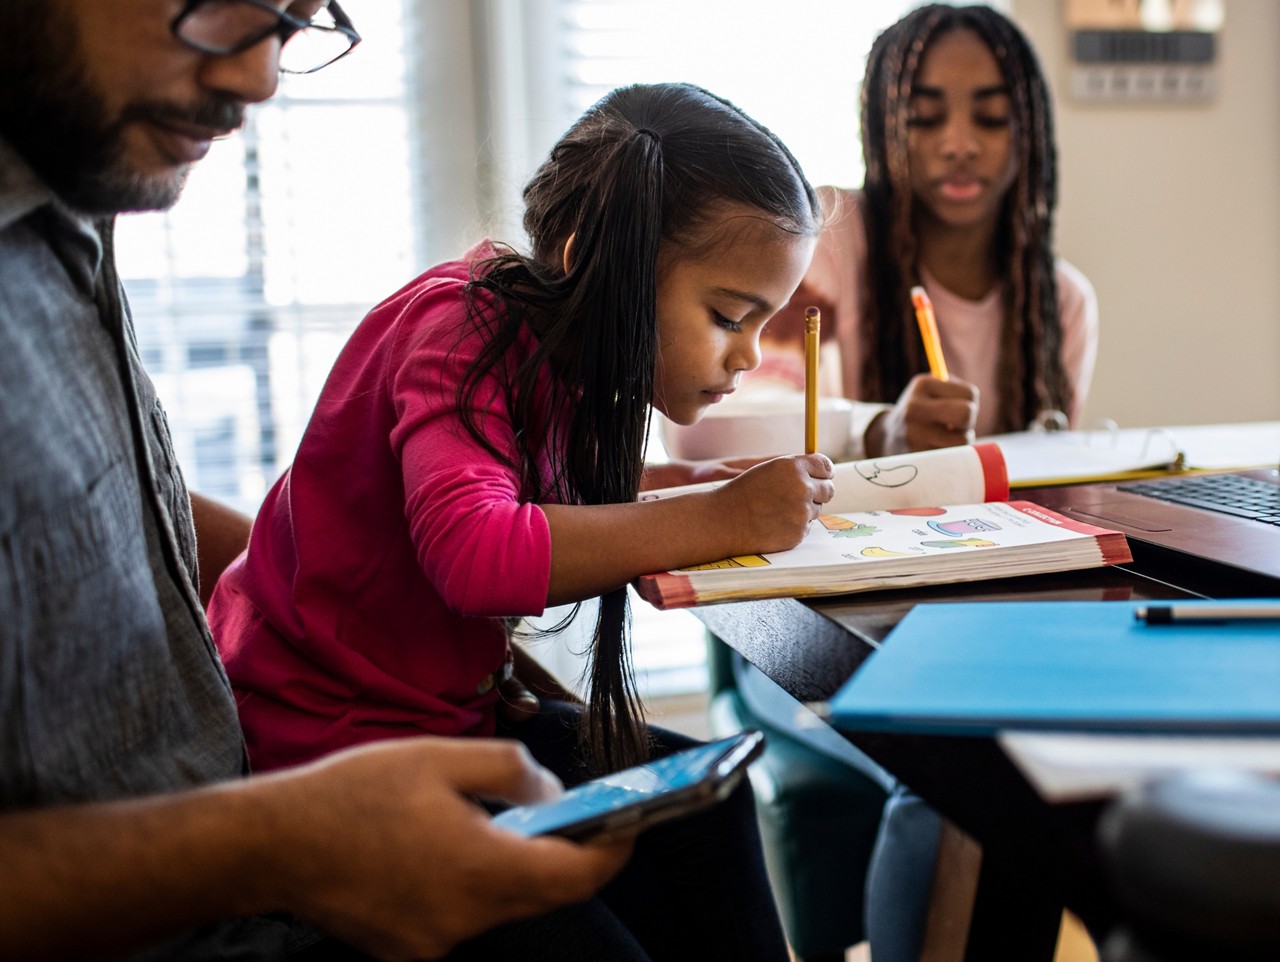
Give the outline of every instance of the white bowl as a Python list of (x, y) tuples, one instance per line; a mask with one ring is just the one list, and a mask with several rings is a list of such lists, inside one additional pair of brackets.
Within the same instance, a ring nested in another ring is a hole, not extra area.
[[(670, 457), (681, 460), (716, 460), (737, 457), (762, 457), (801, 453), (804, 447), (804, 397), (802, 393), (730, 399), (710, 408), (698, 423), (687, 426), (676, 425), (665, 418), (661, 419), (661, 440)], [(848, 447), (852, 423), (853, 403), (843, 398), (821, 397), (818, 408), (818, 450), (838, 461)]]

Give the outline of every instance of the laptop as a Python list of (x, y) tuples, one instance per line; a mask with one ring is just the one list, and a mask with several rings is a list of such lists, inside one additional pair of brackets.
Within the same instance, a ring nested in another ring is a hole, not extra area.
[(1136, 562), (1190, 571), (1213, 579), (1216, 590), (1208, 593), (1280, 595), (1280, 468), (1261, 468), (1212, 474), (1182, 475), (1138, 481), (1097, 483), (1038, 489), (1026, 492), (1027, 499), (1075, 518), (1123, 532), (1129, 538)]

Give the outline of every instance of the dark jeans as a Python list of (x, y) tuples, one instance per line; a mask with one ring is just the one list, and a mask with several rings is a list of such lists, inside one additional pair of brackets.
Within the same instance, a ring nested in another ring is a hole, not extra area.
[(941, 817), (919, 797), (899, 784), (886, 803), (875, 848), (868, 871), (865, 926), (871, 951), (876, 962), (915, 962), (920, 956), (941, 829)]

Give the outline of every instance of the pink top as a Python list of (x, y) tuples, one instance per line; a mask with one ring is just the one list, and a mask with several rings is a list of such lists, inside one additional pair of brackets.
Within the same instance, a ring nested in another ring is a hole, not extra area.
[[(867, 240), (860, 205), (860, 192), (824, 187), (819, 191), (828, 219), (807, 274), (787, 309), (771, 322), (762, 341), (765, 361), (747, 379), (752, 391), (770, 384), (803, 390), (803, 356), (786, 317), (802, 314), (804, 307), (814, 303), (822, 308), (821, 388), (826, 393), (861, 400), (861, 333), (867, 321), (865, 306)], [(982, 403), (982, 398), (998, 399), (997, 376), (1002, 307), (1002, 284), (998, 284), (979, 301), (964, 300), (938, 284), (927, 272), (922, 272), (923, 284), (934, 305), (945, 359), (951, 376), (973, 383), (980, 391), (977, 435), (990, 435), (996, 430), (997, 412), (994, 403)], [(1096, 298), (1090, 282), (1075, 268), (1059, 258), (1056, 265), (1064, 369), (1073, 389), (1074, 402), (1067, 414), (1072, 424), (1078, 423), (1087, 398), (1097, 353), (1098, 321)], [(771, 328), (785, 338), (781, 341), (767, 337)]]
[[(295, 764), (350, 745), (404, 734), (489, 735), (495, 727), (494, 677), (508, 658), (507, 633), (499, 617), (537, 615), (546, 607), (552, 545), (545, 515), (522, 497), (518, 477), (473, 440), (460, 421), (455, 395), (462, 375), (483, 342), (465, 319), (463, 292), (473, 261), (494, 255), (487, 242), (457, 260), (429, 270), (369, 312), (335, 363), (291, 467), (269, 492), (253, 526), (250, 545), (218, 581), (208, 614), (236, 695), (252, 763), (258, 771)], [(495, 449), (515, 457), (513, 426), (494, 377), (481, 385), (477, 418)], [(506, 362), (513, 368), (532, 348), (533, 334), (527, 332)], [(545, 399), (551, 388), (549, 373), (538, 389)]]

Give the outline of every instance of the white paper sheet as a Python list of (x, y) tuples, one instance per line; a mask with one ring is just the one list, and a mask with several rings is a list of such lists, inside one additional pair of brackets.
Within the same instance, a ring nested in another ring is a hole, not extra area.
[(998, 743), (1041, 796), (1052, 803), (1111, 796), (1154, 778), (1189, 770), (1228, 769), (1280, 775), (1280, 738), (1256, 737), (1133, 735), (1106, 735), (1073, 733), (1006, 731), (997, 736)]

